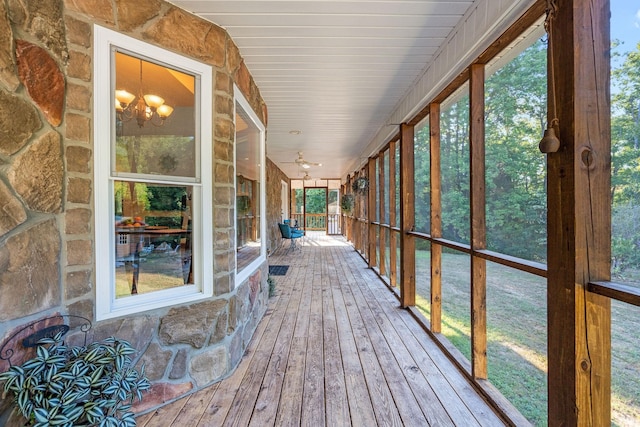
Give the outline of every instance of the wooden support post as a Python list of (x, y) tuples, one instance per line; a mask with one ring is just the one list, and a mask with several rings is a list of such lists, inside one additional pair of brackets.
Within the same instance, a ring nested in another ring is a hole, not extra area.
[[(440, 104), (432, 103), (429, 108), (430, 152), (430, 178), (431, 186), (430, 209), (430, 222), (431, 226), (430, 233), (433, 238), (442, 238), (441, 211), (441, 164), (440, 141)], [(431, 243), (431, 303), (430, 320), (432, 333), (441, 333), (442, 293), (441, 273), (442, 251), (442, 246)]]
[(401, 307), (415, 306), (415, 238), (408, 233), (413, 230), (415, 221), (414, 172), (414, 126), (406, 124), (400, 124), (400, 133), (401, 137), (400, 142), (400, 191), (401, 195), (400, 214), (400, 224), (401, 234), (400, 238), (401, 276)]
[[(396, 227), (396, 161), (396, 141), (391, 141), (389, 148), (389, 223), (390, 227)], [(391, 286), (395, 287), (397, 283), (397, 257), (396, 253), (397, 249), (397, 236), (395, 231), (390, 230), (389, 240), (390, 252), (390, 269), (389, 276)]]
[(610, 195), (609, 4), (609, 0), (560, 0), (555, 19), (551, 20), (552, 30), (549, 53), (549, 80), (553, 75), (556, 82), (549, 84), (549, 120), (554, 118), (554, 109), (558, 120), (556, 130), (561, 143), (558, 152), (547, 154), (548, 173), (548, 377), (549, 425), (578, 426), (596, 426), (609, 425), (611, 408), (610, 299), (586, 292), (586, 285), (589, 281), (608, 280), (610, 276), (610, 244), (611, 212)]
[(376, 249), (377, 245), (376, 232), (377, 226), (373, 224), (376, 220), (376, 193), (377, 189), (375, 168), (376, 162), (376, 158), (370, 158), (367, 165), (368, 169), (367, 175), (369, 180), (368, 199), (368, 225), (367, 229), (368, 233), (368, 264), (370, 268), (376, 267), (377, 265)]
[[(382, 224), (384, 221), (385, 214), (384, 207), (385, 190), (384, 181), (385, 183), (384, 164), (385, 157), (382, 152), (378, 157), (378, 184), (379, 204), (378, 202), (379, 216), (378, 221)], [(386, 259), (386, 237), (385, 228), (379, 226), (378, 228), (379, 236), (377, 245), (379, 250), (379, 273), (383, 276), (387, 275), (385, 257)]]
[(469, 71), (470, 83), (469, 87), (470, 93), (470, 190), (471, 198), (470, 202), (471, 242), (472, 251), (471, 258), (471, 333), (472, 361), (472, 376), (477, 379), (487, 379), (487, 330), (486, 299), (486, 260), (474, 255), (474, 251), (486, 249), (485, 180), (485, 136), (484, 113), (484, 64), (472, 64)]

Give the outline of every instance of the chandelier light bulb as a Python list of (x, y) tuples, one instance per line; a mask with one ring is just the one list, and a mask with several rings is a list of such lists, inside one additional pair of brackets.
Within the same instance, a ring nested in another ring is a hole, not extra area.
[(160, 106), (159, 106), (156, 111), (159, 117), (164, 120), (165, 119), (171, 115), (174, 109), (170, 106), (164, 104)]
[(164, 100), (162, 97), (155, 95), (151, 94), (147, 94), (143, 96), (144, 98), (145, 103), (150, 107), (152, 111), (156, 111), (160, 106), (164, 104)]

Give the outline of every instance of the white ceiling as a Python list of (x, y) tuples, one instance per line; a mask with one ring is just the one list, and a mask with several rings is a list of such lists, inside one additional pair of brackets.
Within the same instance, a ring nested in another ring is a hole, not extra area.
[[(291, 178), (301, 177), (305, 174), (294, 162), (301, 150), (306, 161), (323, 163), (308, 170), (312, 178), (340, 178), (349, 173), (355, 159), (370, 154), (363, 151), (382, 127), (386, 125), (393, 111), (412, 85), (424, 72), (438, 49), (474, 2), (470, 0), (298, 0), (273, 1), (269, 0), (208, 0), (194, 1), (172, 0), (176, 5), (224, 27), (237, 45), (267, 105), (268, 110), (267, 155)], [(301, 131), (297, 136), (290, 131)]]

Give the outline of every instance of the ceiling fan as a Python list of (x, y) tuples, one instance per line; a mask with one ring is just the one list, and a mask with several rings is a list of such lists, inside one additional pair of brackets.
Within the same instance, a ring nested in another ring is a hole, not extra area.
[(298, 152), (298, 158), (293, 161), (295, 162), (282, 162), (285, 163), (292, 163), (296, 164), (305, 169), (309, 169), (312, 166), (322, 166), (322, 164), (320, 163), (314, 162), (310, 162), (304, 159), (303, 152)]

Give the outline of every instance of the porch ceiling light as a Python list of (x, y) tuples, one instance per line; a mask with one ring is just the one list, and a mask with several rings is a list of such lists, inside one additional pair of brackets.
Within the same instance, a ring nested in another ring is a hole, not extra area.
[(140, 60), (140, 81), (139, 90), (136, 103), (133, 102), (136, 96), (125, 90), (115, 90), (115, 102), (116, 116), (119, 121), (127, 121), (135, 118), (140, 128), (143, 127), (147, 121), (157, 126), (164, 125), (166, 118), (170, 116), (173, 111), (173, 107), (166, 105), (164, 99), (158, 95), (150, 94), (144, 94), (142, 88), (142, 60)]

